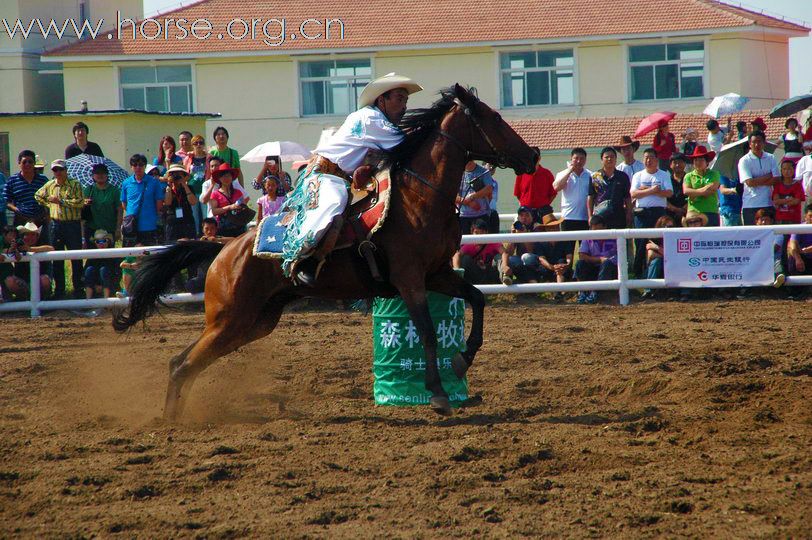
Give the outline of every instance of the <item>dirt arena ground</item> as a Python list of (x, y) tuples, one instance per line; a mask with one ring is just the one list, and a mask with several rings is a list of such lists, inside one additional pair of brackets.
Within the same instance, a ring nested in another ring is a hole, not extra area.
[(0, 327), (0, 537), (116, 538), (353, 537), (699, 537), (812, 538), (812, 362), (809, 343), (811, 303), (769, 300), (651, 304), (628, 307), (555, 305), (540, 300), (503, 301), (492, 304), (487, 312), (485, 344), (470, 375), (471, 391), (484, 401), (443, 420), (424, 408), (375, 407), (371, 399), (371, 318), (355, 313), (297, 311), (286, 316), (273, 336), (239, 350), (205, 372), (195, 386), (183, 424), (167, 425), (160, 421), (169, 359), (197, 335), (203, 316), (195, 313), (173, 313), (125, 336), (114, 335), (108, 320), (54, 314), (39, 320), (3, 317)]

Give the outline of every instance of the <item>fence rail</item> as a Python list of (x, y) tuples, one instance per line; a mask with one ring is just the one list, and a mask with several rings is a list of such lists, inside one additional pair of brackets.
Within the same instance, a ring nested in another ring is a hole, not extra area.
[[(617, 244), (618, 278), (614, 280), (555, 283), (545, 283), (502, 285), (498, 284), (477, 286), (484, 294), (524, 294), (548, 292), (568, 292), (584, 290), (618, 290), (620, 305), (629, 305), (629, 290), (645, 288), (655, 289), (666, 288), (664, 279), (630, 279), (628, 272), (628, 253), (626, 240), (635, 239), (661, 238), (667, 229), (606, 229), (590, 231), (520, 233), (520, 241), (525, 242), (534, 242), (611, 239), (620, 240)], [(124, 307), (129, 303), (129, 298), (120, 298), (48, 301), (41, 299), (39, 268), (41, 262), (86, 259), (116, 258), (145, 255), (163, 249), (168, 246), (152, 246), (146, 247), (80, 250), (68, 251), (55, 251), (24, 255), (20, 261), (30, 261), (30, 301), (0, 303), (0, 312), (30, 311), (31, 317), (38, 317), (43, 310), (67, 309), (74, 310), (97, 308)], [(473, 244), (516, 242), (519, 234), (500, 234), (468, 235), (462, 237), (462, 245)], [(776, 234), (812, 234), (812, 225), (776, 225), (768, 227)], [(182, 293), (161, 297), (166, 304), (201, 302), (205, 296), (201, 293), (196, 294)], [(812, 276), (791, 276), (786, 279), (785, 286), (812, 286)], [(693, 228), (692, 231), (719, 231), (718, 227)], [(764, 226), (736, 227), (736, 230), (750, 229), (765, 230)], [(508, 214), (501, 214), (500, 221), (512, 220), (515, 216)]]

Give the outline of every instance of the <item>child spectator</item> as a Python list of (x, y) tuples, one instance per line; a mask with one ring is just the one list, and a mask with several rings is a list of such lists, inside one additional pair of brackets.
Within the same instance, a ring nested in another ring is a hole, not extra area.
[[(101, 294), (105, 298), (110, 298), (114, 288), (113, 284), (116, 273), (116, 263), (114, 259), (106, 259), (92, 259), (88, 260), (85, 268), (84, 275), (85, 294), (87, 299), (90, 299)], [(100, 229), (95, 232), (93, 238), (96, 249), (109, 249), (113, 247), (113, 236), (105, 230)]]
[[(211, 261), (199, 265), (193, 272), (190, 268), (190, 275), (194, 274), (194, 276), (187, 280), (184, 287), (186, 291), (193, 294), (203, 292), (205, 285), (205, 280)], [(203, 222), (203, 234), (200, 240), (205, 241), (210, 241), (222, 243), (227, 243), (235, 238), (218, 236), (218, 228), (217, 221), (213, 218), (206, 218)]]
[[(614, 239), (607, 240), (585, 240), (581, 242), (579, 250), (579, 259), (575, 268), (575, 276), (578, 281), (613, 280), (617, 278), (617, 245)], [(577, 303), (582, 304), (595, 304), (598, 300), (597, 291), (581, 291), (578, 296)], [(590, 224), (590, 230), (601, 230), (606, 229), (605, 219), (598, 215), (593, 215)]]
[(791, 159), (785, 158), (781, 161), (780, 170), (782, 176), (781, 181), (774, 186), (773, 191), (772, 199), (775, 206), (775, 219), (778, 224), (798, 224), (801, 220), (801, 210), (805, 197), (804, 191), (801, 182), (795, 181), (795, 162)]
[[(135, 273), (139, 266), (141, 257), (139, 256), (128, 256), (120, 263), (120, 267), (122, 270), (123, 283), (124, 287), (120, 292), (116, 293), (117, 297), (122, 298), (128, 296), (132, 286)], [(143, 243), (137, 243), (134, 247), (143, 247)]]
[(743, 185), (735, 179), (720, 175), (719, 196), (719, 212), (721, 225), (727, 227), (742, 225), (741, 217), (742, 197)]
[[(778, 288), (782, 287), (785, 281), (785, 277), (782, 260), (783, 242), (783, 235), (774, 235), (775, 239), (774, 246), (774, 277), (773, 287)], [(757, 226), (770, 226), (775, 224), (775, 210), (772, 208), (764, 208), (757, 211), (755, 218)]]
[(275, 176), (268, 176), (264, 179), (263, 190), (265, 194), (257, 200), (258, 212), (256, 220), (258, 224), (263, 218), (277, 213), (284, 205), (286, 198), (285, 194), (280, 195), (278, 190), (279, 184), (279, 179)]
[[(30, 292), (29, 286), (30, 282), (30, 263), (18, 261), (14, 263), (14, 274), (6, 279), (6, 285), (10, 294), (17, 300), (24, 300), (28, 299)], [(22, 242), (17, 242), (17, 251), (22, 255), (29, 253), (40, 253), (54, 250), (54, 246), (46, 245), (39, 245), (40, 229), (33, 222), (29, 222), (24, 225), (17, 226), (17, 231), (21, 236)], [(48, 265), (40, 263), (40, 280), (41, 298), (46, 298), (50, 296), (52, 283), (50, 278)]]
[(270, 176), (275, 177), (277, 181), (275, 189), (278, 196), (285, 197), (292, 189), (292, 184), (290, 174), (282, 170), (278, 156), (267, 156), (263, 166), (255, 179), (252, 183), (252, 187), (264, 195), (268, 193), (265, 187), (265, 179)]
[[(662, 279), (664, 276), (664, 264), (663, 237), (649, 239), (646, 245), (647, 257), (647, 262), (646, 279)], [(676, 226), (674, 219), (671, 215), (664, 215), (659, 218), (654, 227), (658, 229), (665, 228), (671, 228)], [(651, 289), (645, 289), (641, 296), (641, 300), (652, 299), (656, 297), (655, 291)]]
[[(495, 283), (499, 282), (498, 272), (493, 263), (495, 256), (502, 256), (502, 268), (508, 267), (508, 255), (501, 243), (494, 243), (490, 244), (466, 244), (453, 256), (452, 263), (454, 268), (463, 268), (465, 272), (465, 279), (471, 283), (478, 284)], [(488, 222), (484, 219), (478, 219), (473, 223), (471, 232), (475, 235), (488, 233)]]

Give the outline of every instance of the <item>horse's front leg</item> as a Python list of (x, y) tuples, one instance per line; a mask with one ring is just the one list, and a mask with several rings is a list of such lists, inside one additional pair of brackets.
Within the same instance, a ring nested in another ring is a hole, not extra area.
[(427, 282), (427, 289), (450, 296), (462, 298), (470, 304), (472, 308), (473, 316), (470, 333), (466, 341), (466, 349), (455, 356), (452, 362), (452, 367), (457, 377), (462, 379), (469, 368), (472, 364), (476, 354), (483, 344), (485, 295), (473, 285), (465, 280), (449, 267), (446, 271), (430, 276)]
[(419, 335), (425, 351), (426, 361), (425, 388), (431, 393), (430, 404), (431, 408), (439, 414), (447, 416), (452, 414), (448, 395), (442, 386), (437, 360), (437, 339), (433, 322), (431, 318), (424, 285), (422, 283), (409, 286), (397, 287)]

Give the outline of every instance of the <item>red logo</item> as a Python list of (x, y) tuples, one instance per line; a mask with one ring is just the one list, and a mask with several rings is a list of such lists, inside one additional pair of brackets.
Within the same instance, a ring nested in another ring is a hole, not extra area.
[(697, 276), (700, 281), (708, 281), (708, 275), (706, 271), (702, 271), (698, 273)]
[(682, 238), (677, 240), (677, 253), (692, 253), (692, 242), (690, 238)]

